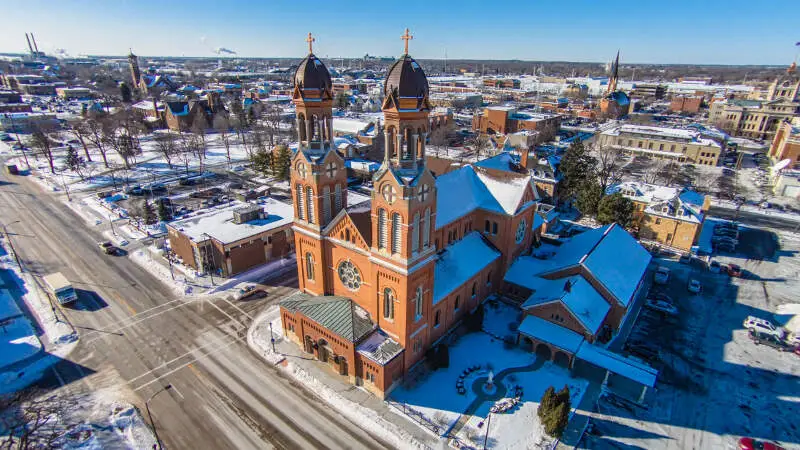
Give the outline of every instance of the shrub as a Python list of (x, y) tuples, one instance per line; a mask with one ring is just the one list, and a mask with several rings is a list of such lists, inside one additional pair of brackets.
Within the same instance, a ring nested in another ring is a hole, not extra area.
[(568, 423), (570, 409), (566, 403), (560, 403), (544, 418), (543, 422), (546, 433), (551, 436), (557, 438), (561, 437)]
[(537, 412), (538, 416), (543, 423), (545, 418), (553, 409), (556, 404), (556, 396), (555, 391), (553, 386), (549, 386), (544, 392), (540, 401)]

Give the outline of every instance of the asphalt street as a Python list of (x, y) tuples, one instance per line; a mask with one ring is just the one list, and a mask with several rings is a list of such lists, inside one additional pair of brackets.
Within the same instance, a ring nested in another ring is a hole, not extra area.
[[(158, 393), (148, 405), (159, 436), (167, 448), (180, 449), (348, 448), (359, 449), (389, 448), (384, 442), (354, 424), (251, 352), (246, 343), (246, 331), (256, 314), (269, 304), (293, 292), (296, 286), (296, 271), (291, 271), (266, 282), (269, 294), (266, 298), (250, 301), (236, 301), (229, 297), (176, 298), (171, 288), (128, 258), (105, 255), (96, 247), (102, 235), (30, 178), (1, 174), (0, 185), (0, 213), (26, 270), (40, 277), (60, 270), (79, 291), (80, 300), (75, 307), (62, 307), (62, 312), (80, 334), (79, 344), (66, 360), (53, 368), (49, 382), (79, 390), (93, 390), (94, 374), (104, 374), (103, 378), (127, 386), (138, 394), (140, 411), (145, 411), (144, 399)], [(173, 388), (159, 393), (169, 383)]]

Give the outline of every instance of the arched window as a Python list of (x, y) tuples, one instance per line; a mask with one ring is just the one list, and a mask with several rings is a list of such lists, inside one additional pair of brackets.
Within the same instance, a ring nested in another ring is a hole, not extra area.
[(323, 219), (325, 223), (329, 222), (331, 218), (331, 208), (330, 189), (327, 185), (323, 189), (323, 215), (324, 219)]
[(486, 220), (485, 223), (485, 233), (490, 233), (491, 229), (491, 225), (489, 220)]
[(342, 190), (341, 186), (338, 183), (335, 187), (335, 207), (337, 212), (341, 210), (343, 205)]
[(314, 213), (313, 191), (311, 187), (306, 187), (306, 200), (308, 211), (308, 223), (314, 223), (314, 217), (315, 211)]
[(440, 315), (441, 311), (439, 310), (438, 309), (435, 313), (435, 316), (434, 327), (438, 327), (440, 324)]
[(384, 307), (384, 318), (390, 319), (394, 319), (394, 296), (390, 288), (385, 288), (383, 293)]
[(476, 294), (476, 283), (474, 282), (471, 289), (471, 294), (472, 298), (475, 298)]
[(415, 308), (415, 315), (417, 320), (422, 317), (423, 311), (423, 289), (421, 286), (416, 289)]
[(400, 253), (401, 249), (402, 228), (401, 217), (399, 213), (396, 212), (392, 214), (392, 253)]
[(387, 212), (383, 209), (378, 209), (378, 249), (386, 249), (387, 245), (388, 236), (387, 221)]
[(455, 299), (454, 306), (454, 311), (458, 311), (460, 304), (460, 295), (457, 295)]
[(430, 208), (426, 208), (424, 222), (422, 226), (423, 238), (423, 248), (427, 249), (430, 243), (430, 239), (431, 217)]
[(420, 221), (420, 217), (419, 213), (415, 213), (413, 221), (411, 249), (412, 253), (417, 253), (419, 249), (419, 238), (420, 236), (419, 231)]
[(297, 215), (300, 220), (306, 220), (304, 196), (302, 185), (298, 184), (296, 186)]
[(345, 240), (349, 242), (351, 240), (351, 236), (350, 231), (351, 230), (347, 229), (345, 231)]
[(306, 276), (308, 280), (314, 280), (314, 264), (313, 255), (309, 252), (305, 254), (306, 272)]

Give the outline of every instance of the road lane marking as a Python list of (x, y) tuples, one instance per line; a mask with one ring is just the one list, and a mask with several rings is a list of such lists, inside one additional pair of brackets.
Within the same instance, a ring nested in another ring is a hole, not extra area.
[(114, 290), (110, 291), (111, 296), (116, 300), (122, 303), (132, 314), (132, 316), (136, 316), (137, 314), (136, 310), (129, 305), (121, 296), (114, 291), (112, 291)]
[[(108, 336), (108, 334), (116, 333), (163, 314), (176, 309), (191, 305), (191, 303), (185, 302), (183, 303), (147, 316), (148, 317), (141, 317), (129, 323), (111, 330), (94, 330), (83, 336), (85, 337), (94, 334), (102, 333), (102, 335), (91, 339), (92, 340), (84, 341), (88, 344)], [(133, 316), (119, 322), (123, 322), (134, 318)]]
[(230, 301), (226, 298), (223, 299), (223, 300), (230, 305), (239, 311), (250, 319), (253, 320), (253, 317), (242, 309)]
[[(120, 325), (132, 319), (135, 319), (142, 315), (173, 303), (182, 301), (182, 299), (176, 299), (156, 306), (139, 312), (136, 316), (132, 317), (127, 317), (123, 319), (116, 320), (104, 325), (104, 327), (115, 326)], [(83, 337), (87, 337), (95, 334), (108, 331), (104, 330), (92, 330), (82, 335)]]
[(174, 383), (171, 383), (172, 388), (180, 397), (182, 401), (184, 398), (184, 397), (180, 391), (178, 389), (177, 385), (173, 382)]
[(196, 348), (190, 350), (176, 357), (169, 361), (165, 362), (158, 366), (132, 379), (128, 380), (129, 384), (148, 375), (159, 369), (163, 368), (176, 361), (187, 356), (189, 356), (195, 351), (200, 350), (223, 341), (225, 341), (229, 338), (234, 337), (224, 333), (222, 337), (216, 340), (212, 340), (205, 344)]
[[(241, 341), (247, 337), (241, 338), (235, 338), (230, 341), (227, 344), (203, 354), (199, 357), (196, 357), (192, 362), (196, 362), (205, 359), (211, 355), (227, 348), (236, 343)], [(183, 369), (192, 363), (187, 363), (164, 374), (134, 389), (134, 391), (138, 391), (178, 371)]]
[(215, 308), (221, 312), (230, 319), (235, 322), (242, 326), (243, 328), (247, 329), (247, 326), (238, 320), (233, 317), (222, 309), (216, 305), (215, 305), (213, 301), (208, 302)]

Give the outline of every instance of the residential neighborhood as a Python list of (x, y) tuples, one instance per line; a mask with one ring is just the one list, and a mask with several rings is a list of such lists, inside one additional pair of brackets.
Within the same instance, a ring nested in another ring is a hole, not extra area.
[[(356, 5), (323, 14), (342, 19), (386, 18), (381, 29), (336, 26), (274, 8), (240, 2), (216, 14), (216, 29), (167, 34), (155, 32), (166, 19), (177, 32), (212, 19), (205, 4), (162, 5), (161, 17), (145, 19), (127, 5), (56, 5), (48, 12), (15, 0), (3, 12), (10, 20), (0, 50), (0, 447), (26, 449), (619, 449), (800, 449), (800, 430), (795, 423), (800, 362), (800, 78), (792, 37), (753, 36), (761, 51), (723, 52), (722, 38), (698, 37), (702, 50), (664, 42), (632, 25), (634, 18), (669, 23), (644, 5), (627, 19), (595, 6), (581, 6), (604, 20), (617, 20), (622, 39), (606, 29), (593, 39), (579, 23), (511, 34), (465, 5), (428, 5), (465, 29), (445, 31), (387, 5)], [(725, 13), (731, 23), (744, 23), (742, 4)], [(580, 45), (552, 40), (567, 32), (587, 40)], [(60, 15), (61, 27), (37, 18)], [(754, 30), (769, 23), (752, 17)], [(530, 4), (514, 6), (533, 15)]]

